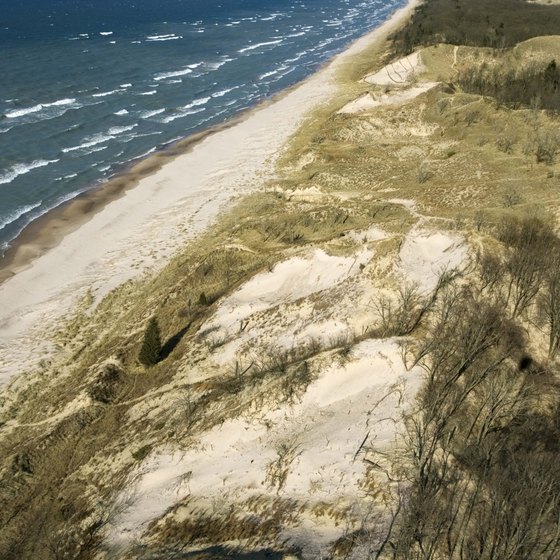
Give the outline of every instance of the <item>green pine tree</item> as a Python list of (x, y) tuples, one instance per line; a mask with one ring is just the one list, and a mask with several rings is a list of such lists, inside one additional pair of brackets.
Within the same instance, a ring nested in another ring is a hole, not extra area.
[(161, 341), (160, 330), (157, 320), (154, 316), (150, 320), (145, 331), (143, 343), (139, 353), (139, 361), (147, 367), (153, 366), (159, 361), (162, 347)]

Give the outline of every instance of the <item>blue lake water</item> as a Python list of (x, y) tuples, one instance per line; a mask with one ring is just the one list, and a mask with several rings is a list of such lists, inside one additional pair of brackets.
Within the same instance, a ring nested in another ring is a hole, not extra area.
[(312, 73), (318, 66), (359, 36), (383, 22), (397, 8), (407, 3), (403, 0), (20, 0), (0, 1), (0, 252), (34, 219), (85, 190), (107, 180), (130, 162), (189, 134), (225, 120)]

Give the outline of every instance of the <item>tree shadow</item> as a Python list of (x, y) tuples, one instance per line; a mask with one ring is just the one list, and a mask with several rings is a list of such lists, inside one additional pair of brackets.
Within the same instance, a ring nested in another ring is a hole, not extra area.
[(169, 338), (163, 345), (161, 349), (159, 361), (163, 361), (168, 357), (188, 331), (192, 323), (189, 323), (188, 325)]

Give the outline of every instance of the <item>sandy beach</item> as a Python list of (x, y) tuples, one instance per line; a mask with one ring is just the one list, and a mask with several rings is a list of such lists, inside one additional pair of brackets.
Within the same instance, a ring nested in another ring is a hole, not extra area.
[(208, 227), (235, 198), (263, 187), (275, 175), (275, 164), (285, 144), (310, 112), (333, 99), (337, 93), (337, 71), (363, 50), (382, 40), (412, 12), (418, 1), (412, 0), (408, 5), (396, 12), (386, 23), (360, 39), (311, 77), (270, 103), (261, 105), (238, 120), (189, 146), (185, 152), (171, 157), (157, 155), (142, 162), (131, 180), (117, 178), (113, 189), (105, 188), (109, 202), (76, 201), (73, 211), (55, 213), (21, 243), (4, 272), (12, 275), (0, 285), (0, 383), (4, 384), (16, 374), (26, 370), (53, 351), (48, 335), (57, 321), (72, 309), (72, 305), (89, 291), (98, 300), (123, 282), (163, 266), (180, 247)]

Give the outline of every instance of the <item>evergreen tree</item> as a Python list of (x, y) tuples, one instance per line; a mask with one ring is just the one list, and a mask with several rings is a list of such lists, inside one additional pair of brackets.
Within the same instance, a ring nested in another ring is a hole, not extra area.
[(139, 353), (139, 361), (147, 367), (153, 366), (159, 361), (162, 347), (161, 341), (160, 330), (157, 320), (154, 316), (150, 320), (145, 331), (143, 343)]

